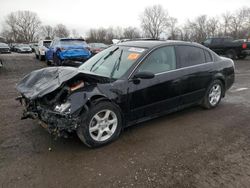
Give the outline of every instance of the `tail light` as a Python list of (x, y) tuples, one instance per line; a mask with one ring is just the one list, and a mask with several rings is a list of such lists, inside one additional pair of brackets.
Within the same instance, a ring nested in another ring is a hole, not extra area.
[(243, 43), (242, 46), (243, 49), (246, 49), (247, 47), (247, 43)]

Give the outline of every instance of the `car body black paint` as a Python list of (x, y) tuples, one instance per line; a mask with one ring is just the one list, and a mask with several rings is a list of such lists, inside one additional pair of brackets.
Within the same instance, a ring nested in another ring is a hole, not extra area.
[[(36, 85), (39, 81), (32, 85), (28, 84), (34, 79), (36, 79), (36, 73), (31, 73), (30, 80), (28, 75), (18, 84), (17, 89), (27, 101), (35, 101), (37, 106), (43, 98), (51, 92), (55, 92), (65, 85), (70, 80), (75, 79), (79, 79), (84, 81), (90, 79), (90, 84), (69, 94), (67, 100), (71, 101), (71, 106), (70, 117), (75, 117), (75, 122), (79, 122), (81, 108), (87, 113), (88, 105), (94, 105), (94, 101), (99, 100), (107, 100), (118, 106), (121, 110), (125, 126), (131, 125), (135, 123), (150, 119), (182, 108), (190, 105), (199, 103), (202, 99), (209, 85), (213, 80), (218, 79), (222, 81), (226, 90), (230, 88), (234, 81), (234, 64), (232, 60), (219, 57), (210, 50), (198, 44), (178, 41), (133, 41), (121, 43), (117, 45), (141, 48), (146, 49), (130, 69), (119, 79), (111, 79), (86, 72), (80, 71), (76, 68), (71, 68), (61, 67), (59, 72), (63, 72), (61, 80), (60, 73), (58, 78), (61, 82), (56, 83), (41, 77), (47, 73), (38, 76), (46, 82), (51, 82), (46, 85), (46, 88), (40, 88)], [(184, 66), (179, 57), (181, 51), (175, 50), (177, 67), (176, 69), (156, 74), (154, 78), (150, 79), (139, 79), (134, 77), (140, 64), (154, 51), (165, 46), (172, 46), (176, 49), (180, 46), (189, 46), (199, 48), (207, 52), (210, 56), (211, 62), (203, 62), (200, 64), (189, 66)], [(54, 123), (48, 122), (43, 118), (39, 119), (48, 124), (53, 124), (54, 127), (58, 123), (61, 127), (62, 121), (54, 119)], [(37, 94), (31, 96), (30, 92), (36, 87)], [(65, 130), (70, 131), (66, 128), (70, 126), (65, 122)], [(49, 68), (42, 71), (48, 72), (52, 70)], [(76, 125), (71, 128), (75, 129), (80, 125)], [(29, 95), (26, 95), (28, 90)]]

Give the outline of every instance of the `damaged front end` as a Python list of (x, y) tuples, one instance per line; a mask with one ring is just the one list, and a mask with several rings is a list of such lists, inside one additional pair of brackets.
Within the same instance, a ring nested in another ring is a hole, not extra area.
[(72, 110), (70, 97), (68, 96), (70, 91), (66, 86), (58, 91), (45, 95), (44, 97), (32, 100), (25, 98), (25, 96), (21, 96), (17, 98), (24, 107), (23, 114), (21, 119), (25, 119), (29, 118), (34, 119), (38, 119), (40, 125), (46, 129), (51, 134), (57, 136), (62, 136), (67, 137), (68, 133), (74, 132), (79, 126), (81, 121), (81, 113), (87, 110), (87, 106), (83, 105), (83, 108), (76, 109)]
[(17, 85), (17, 89), (22, 95), (16, 99), (24, 106), (24, 109), (22, 119), (30, 118), (33, 119), (38, 119), (41, 125), (48, 130), (49, 133), (58, 136), (65, 136), (69, 133), (76, 131), (80, 125), (84, 112), (88, 111), (87, 101), (89, 96), (86, 94), (85, 90), (89, 90), (90, 94), (94, 89), (93, 83), (96, 82), (89, 76), (82, 72), (79, 72), (76, 68), (68, 67), (55, 67), (53, 68), (47, 68), (32, 72), (28, 75)]

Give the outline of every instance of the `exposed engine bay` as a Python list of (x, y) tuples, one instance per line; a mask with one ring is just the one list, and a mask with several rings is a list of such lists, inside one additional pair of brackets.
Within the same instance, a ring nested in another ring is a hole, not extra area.
[[(76, 130), (80, 124), (81, 117), (88, 109), (87, 102), (89, 98), (88, 91), (95, 94), (95, 85), (99, 82), (108, 82), (108, 79), (100, 77), (88, 75), (78, 71), (78, 69), (70, 67), (58, 67), (54, 68), (46, 68), (33, 72), (28, 75), (17, 85), (17, 89), (22, 95), (16, 98), (25, 108), (21, 119), (25, 119), (29, 118), (34, 119), (38, 119), (43, 127), (47, 129), (49, 133), (58, 136), (67, 136), (67, 132), (72, 132)], [(88, 92), (83, 92), (84, 89)]]

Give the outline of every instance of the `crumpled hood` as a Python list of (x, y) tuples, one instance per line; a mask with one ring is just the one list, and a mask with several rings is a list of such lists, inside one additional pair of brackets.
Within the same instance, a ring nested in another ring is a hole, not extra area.
[(97, 83), (98, 82), (103, 83), (110, 82), (110, 78), (104, 77), (100, 75), (87, 71), (72, 67), (47, 67), (49, 68), (45, 68), (38, 70), (32, 72), (27, 75), (17, 84), (16, 89), (23, 95), (27, 98), (31, 100), (38, 98), (40, 98), (54, 91), (58, 88), (65, 82), (79, 75), (84, 76), (90, 78), (95, 82)]
[(77, 68), (69, 67), (48, 67), (50, 68), (45, 68), (38, 70), (32, 72), (24, 77), (17, 85), (17, 90), (23, 95), (27, 98), (32, 100), (33, 99), (42, 97), (47, 94), (50, 93), (55, 90), (59, 87), (66, 81), (72, 78), (78, 74), (79, 72)]

